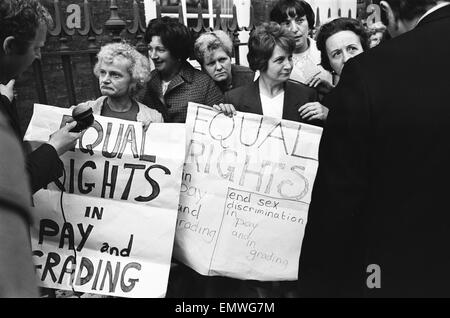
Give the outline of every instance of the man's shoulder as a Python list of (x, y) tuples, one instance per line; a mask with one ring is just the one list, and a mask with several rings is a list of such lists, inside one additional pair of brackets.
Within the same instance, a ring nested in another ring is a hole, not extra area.
[[(358, 65), (365, 69), (369, 69), (373, 73), (378, 73), (385, 72), (389, 69), (392, 71), (404, 65), (409, 65), (412, 70), (423, 64), (422, 62), (426, 60), (428, 65), (441, 62), (440, 59), (447, 55), (450, 50), (450, 42), (442, 39), (436, 32), (450, 30), (450, 19), (446, 19), (439, 21), (447, 26), (444, 29), (443, 24), (431, 23), (416, 28), (393, 39), (384, 41), (379, 45), (366, 51), (352, 59), (356, 60)], [(434, 60), (429, 57), (435, 56)]]

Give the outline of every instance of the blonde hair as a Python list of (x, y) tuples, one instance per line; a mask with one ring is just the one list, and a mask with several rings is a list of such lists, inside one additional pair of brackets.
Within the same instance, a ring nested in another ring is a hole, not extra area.
[(387, 28), (381, 21), (379, 21), (372, 24), (368, 27), (368, 30), (370, 34), (374, 34), (378, 32), (382, 32), (382, 33), (386, 32)]
[(232, 41), (228, 35), (228, 34), (220, 30), (215, 30), (217, 31), (212, 31), (201, 34), (195, 42), (194, 46), (194, 50), (195, 56), (198, 62), (203, 66), (205, 54), (208, 52), (211, 52), (221, 47), (231, 59), (233, 47)]
[(150, 79), (151, 67), (148, 58), (143, 55), (130, 45), (126, 43), (112, 43), (102, 46), (97, 56), (98, 60), (94, 68), (94, 74), (99, 78), (99, 69), (102, 62), (109, 64), (113, 63), (114, 58), (118, 57), (122, 57), (131, 62), (128, 71), (132, 79), (133, 86), (130, 90), (130, 95), (135, 96), (145, 85)]

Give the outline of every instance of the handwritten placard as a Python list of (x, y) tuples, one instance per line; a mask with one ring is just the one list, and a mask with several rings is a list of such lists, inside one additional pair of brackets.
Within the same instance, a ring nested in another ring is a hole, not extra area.
[[(163, 297), (166, 291), (175, 230), (180, 184), (185, 152), (185, 126), (180, 124), (151, 124), (146, 134), (143, 131), (141, 123), (100, 116), (95, 116), (94, 125), (83, 133), (76, 147), (61, 157), (65, 167), (65, 176), (34, 195), (35, 215), (36, 219), (31, 231), (33, 254), (40, 286), (85, 292), (125, 297)], [(47, 141), (50, 135), (67, 121), (71, 110), (43, 105), (35, 105), (33, 116), (24, 139), (38, 144)]]
[(175, 241), (174, 256), (203, 275), (220, 275), (243, 279), (253, 279), (265, 281), (297, 279), (298, 263), (312, 189), (318, 166), (318, 150), (322, 129), (318, 127), (251, 114), (238, 112), (235, 117), (228, 117), (205, 106), (190, 103), (187, 118), (187, 153), (182, 180)]

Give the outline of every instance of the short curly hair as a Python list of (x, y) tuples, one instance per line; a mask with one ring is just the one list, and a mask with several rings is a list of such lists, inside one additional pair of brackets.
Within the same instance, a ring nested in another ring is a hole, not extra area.
[(177, 59), (184, 61), (191, 56), (193, 49), (193, 43), (191, 35), (187, 27), (173, 18), (167, 17), (166, 16), (161, 18), (152, 19), (149, 23), (147, 27), (144, 40), (147, 44), (151, 42), (153, 36), (159, 36), (164, 47), (168, 50), (171, 55)]
[(326, 48), (326, 42), (328, 38), (337, 33), (343, 31), (350, 31), (354, 33), (359, 37), (363, 51), (369, 50), (369, 37), (368, 33), (365, 28), (360, 21), (350, 18), (338, 18), (322, 25), (319, 30), (317, 34), (316, 40), (316, 44), (318, 49), (321, 53), (321, 64), (323, 68), (331, 72), (333, 72), (328, 56)]
[(315, 16), (314, 12), (312, 8), (306, 1), (300, 0), (279, 0), (275, 5), (271, 11), (270, 16), (270, 20), (276, 22), (280, 24), (288, 19), (288, 15), (290, 16), (294, 14), (300, 17), (305, 16), (308, 23), (309, 29), (313, 29), (315, 25)]
[(130, 61), (130, 65), (128, 71), (132, 79), (132, 83), (136, 85), (129, 92), (131, 96), (135, 96), (140, 90), (144, 88), (146, 83), (150, 80), (150, 76), (151, 70), (149, 60), (130, 45), (126, 43), (112, 43), (102, 46), (97, 56), (98, 60), (94, 68), (94, 74), (99, 78), (100, 66), (102, 62), (109, 64), (111, 64), (116, 57), (122, 57)]
[(3, 43), (6, 38), (10, 36), (14, 37), (16, 41), (19, 55), (25, 53), (29, 46), (31, 41), (35, 38), (37, 29), (38, 29), (40, 24), (44, 23), (48, 26), (52, 25), (53, 21), (47, 9), (37, 0), (0, 0), (0, 43)]
[(271, 22), (269, 23), (264, 23), (256, 28), (250, 35), (248, 42), (249, 51), (247, 55), (249, 66), (253, 71), (259, 70), (260, 71), (266, 71), (268, 66), (268, 62), (272, 55), (274, 50), (277, 45), (290, 54), (294, 52), (296, 43), (293, 33), (282, 27), (276, 22)]
[(375, 34), (379, 32), (383, 33), (387, 32), (387, 27), (380, 21), (379, 21), (372, 24), (367, 27), (367, 32), (368, 30), (369, 35)]
[(204, 57), (207, 52), (211, 52), (219, 48), (223, 49), (227, 55), (231, 58), (232, 57), (233, 43), (228, 34), (221, 30), (217, 30), (204, 33), (199, 36), (195, 42), (194, 46), (194, 50), (195, 56), (198, 62), (203, 65), (204, 61)]

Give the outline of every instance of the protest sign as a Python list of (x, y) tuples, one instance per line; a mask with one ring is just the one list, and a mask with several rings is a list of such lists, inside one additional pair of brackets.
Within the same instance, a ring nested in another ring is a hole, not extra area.
[[(100, 116), (96, 115), (94, 125), (85, 131), (74, 150), (68, 152), (61, 157), (65, 168), (64, 176), (33, 196), (35, 207), (33, 213), (36, 219), (31, 229), (33, 255), (41, 286), (79, 291), (108, 295), (128, 297), (163, 297), (166, 291), (173, 244), (181, 177), (185, 152), (185, 126), (180, 124), (151, 124), (147, 132), (143, 132), (141, 123)], [(59, 129), (69, 118), (70, 110), (43, 105), (35, 105), (34, 112), (24, 140), (34, 143), (46, 142), (50, 134)]]
[(237, 112), (237, 116), (229, 117), (201, 105), (190, 103), (188, 111), (186, 141), (186, 160), (182, 178), (174, 252), (174, 256), (203, 275), (220, 275), (243, 279), (266, 280), (297, 280), (298, 263), (313, 185), (318, 166), (318, 148), (322, 131), (319, 127), (252, 114)]

